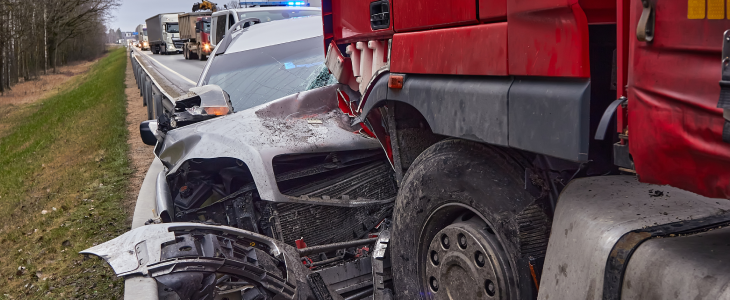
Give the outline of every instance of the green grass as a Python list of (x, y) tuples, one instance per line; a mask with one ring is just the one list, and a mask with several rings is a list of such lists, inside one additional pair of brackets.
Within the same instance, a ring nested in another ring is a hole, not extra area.
[(131, 173), (127, 156), (128, 151), (125, 121), (125, 80), (126, 52), (118, 48), (96, 63), (86, 75), (78, 78), (65, 90), (51, 97), (3, 116), (14, 123), (0, 135), (0, 250), (0, 299), (122, 299), (123, 283), (102, 260), (94, 258), (86, 259), (77, 252), (120, 235), (129, 229), (123, 205), (127, 184), (127, 176)]

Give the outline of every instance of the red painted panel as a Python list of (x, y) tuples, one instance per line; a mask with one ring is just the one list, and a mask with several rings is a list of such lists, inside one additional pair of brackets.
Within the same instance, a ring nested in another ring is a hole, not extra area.
[(556, 77), (590, 77), (588, 35), (588, 26), (586, 17), (576, 0), (510, 0), (508, 4), (508, 47), (509, 71), (511, 75), (549, 76)]
[[(630, 0), (617, 0), (618, 7), (616, 12), (617, 14), (617, 50), (616, 54), (617, 74), (617, 92), (616, 99), (627, 95), (626, 87), (628, 75), (629, 40), (634, 36), (630, 32)], [(623, 133), (628, 125), (628, 119), (626, 116), (626, 111), (619, 105), (617, 112), (617, 127), (616, 129), (618, 133)]]
[(479, 20), (482, 21), (507, 20), (507, 0), (478, 0), (479, 10)]
[(579, 4), (582, 9), (585, 13), (589, 24), (603, 24), (614, 23), (616, 22), (617, 8), (617, 3), (623, 0), (579, 0)]
[(396, 32), (412, 31), (417, 30), (452, 26), (457, 25), (473, 24), (477, 23), (477, 4), (476, 0), (456, 0), (444, 1), (422, 0), (393, 0), (392, 12)]
[(391, 59), (391, 72), (404, 73), (439, 74), (478, 75), (508, 75), (507, 62), (507, 23), (495, 23), (408, 33), (398, 33), (393, 36)]
[[(340, 44), (378, 38), (389, 38), (393, 33), (392, 26), (393, 24), (392, 11), (391, 16), (390, 28), (373, 31), (370, 25), (370, 3), (374, 0), (331, 0), (332, 12), (332, 18), (334, 38), (336, 43)], [(391, 6), (393, 5), (391, 0)]]
[[(671, 185), (710, 197), (730, 199), (730, 145), (721, 141), (723, 122), (721, 109), (716, 108), (720, 92), (719, 81), (721, 77), (721, 50), (723, 31), (730, 27), (730, 20), (688, 19), (687, 1), (656, 1), (656, 27), (654, 41), (650, 43), (638, 42), (633, 34), (630, 39), (628, 91), (629, 147), (641, 182)], [(631, 33), (635, 32), (642, 9), (640, 1), (631, 1)]]

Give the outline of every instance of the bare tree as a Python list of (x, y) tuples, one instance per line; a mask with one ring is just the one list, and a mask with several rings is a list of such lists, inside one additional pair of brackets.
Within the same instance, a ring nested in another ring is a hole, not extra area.
[(96, 58), (103, 53), (109, 37), (104, 23), (108, 20), (110, 11), (118, 6), (121, 0), (0, 0), (0, 93), (21, 80), (31, 80), (51, 69), (69, 62)]
[(237, 8), (241, 8), (240, 2), (238, 1), (231, 1), (224, 6), (228, 8), (228, 9)]

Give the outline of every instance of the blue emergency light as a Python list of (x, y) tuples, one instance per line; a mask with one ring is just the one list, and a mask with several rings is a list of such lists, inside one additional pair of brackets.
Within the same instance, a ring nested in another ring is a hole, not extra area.
[(253, 2), (249, 2), (245, 1), (247, 2), (239, 2), (240, 5), (245, 6), (310, 6), (310, 4), (305, 1), (281, 1), (259, 2), (261, 1)]

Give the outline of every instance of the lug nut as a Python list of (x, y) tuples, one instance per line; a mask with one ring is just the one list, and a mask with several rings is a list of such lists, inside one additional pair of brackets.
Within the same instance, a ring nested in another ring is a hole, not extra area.
[(439, 259), (438, 252), (434, 251), (432, 251), (431, 256), (432, 261), (434, 265), (438, 265), (439, 263)]
[(441, 239), (442, 243), (442, 246), (446, 249), (448, 249), (450, 247), (450, 243), (449, 238), (447, 235), (443, 235)]
[(434, 292), (438, 291), (439, 287), (439, 284), (436, 278), (435, 277), (431, 277), (430, 279), (430, 283), (431, 287)]
[(458, 239), (459, 246), (463, 249), (465, 249), (467, 246), (467, 239), (464, 234), (459, 234)]
[(477, 264), (479, 267), (483, 267), (485, 264), (485, 259), (484, 254), (479, 251), (478, 250), (475, 254), (475, 260)]
[(488, 278), (485, 282), (485, 289), (486, 293), (490, 296), (494, 296), (496, 292), (494, 283), (490, 280)]

